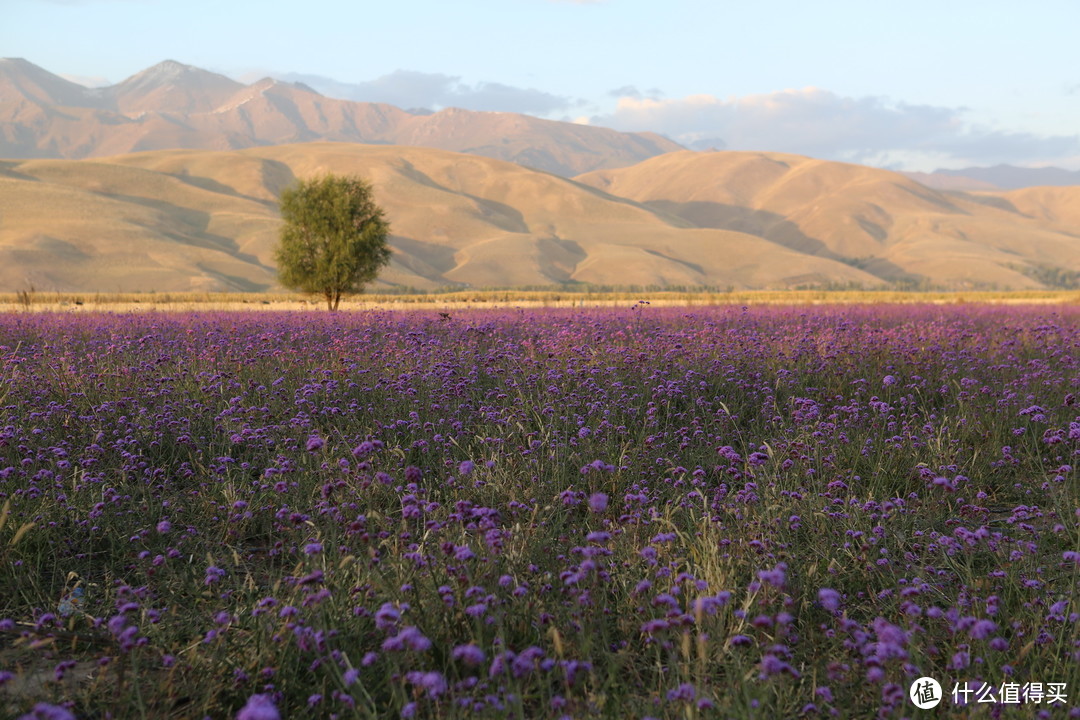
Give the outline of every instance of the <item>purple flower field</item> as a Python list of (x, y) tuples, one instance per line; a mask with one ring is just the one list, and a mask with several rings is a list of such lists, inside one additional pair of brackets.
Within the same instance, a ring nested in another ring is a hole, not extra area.
[[(7, 314), (0, 323), (0, 718), (473, 718), (1076, 717), (1080, 712), (1080, 486), (1080, 307), (858, 306), (657, 309), (642, 303), (626, 309), (380, 313)], [(938, 680), (943, 702), (930, 712), (915, 707), (908, 690), (921, 676)]]

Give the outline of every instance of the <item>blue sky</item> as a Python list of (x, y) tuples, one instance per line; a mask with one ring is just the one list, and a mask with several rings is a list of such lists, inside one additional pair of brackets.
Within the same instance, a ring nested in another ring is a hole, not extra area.
[(22, 57), (53, 72), (91, 83), (116, 82), (164, 59), (173, 59), (250, 81), (264, 75), (304, 81), (328, 95), (434, 109), (454, 105), (473, 109), (514, 111), (629, 130), (652, 130), (691, 146), (782, 151), (912, 170), (997, 164), (1054, 165), (1080, 170), (1080, 7), (1076, 0), (906, 0), (902, 3), (870, 0), (591, 0), (359, 0), (336, 2), (325, 0), (1, 0), (0, 57)]

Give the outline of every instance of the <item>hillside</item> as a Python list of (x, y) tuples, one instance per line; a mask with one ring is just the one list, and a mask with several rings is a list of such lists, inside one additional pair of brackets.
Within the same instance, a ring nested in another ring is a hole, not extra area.
[(879, 169), (774, 153), (725, 152), (699, 153), (684, 151), (657, 157), (628, 168), (592, 172), (578, 177), (578, 181), (684, 219), (697, 227), (732, 230), (759, 236), (795, 250), (852, 264), (890, 281), (919, 282), (952, 287), (994, 286), (1016, 288), (1040, 287), (1037, 277), (1049, 267), (1066, 274), (1080, 271), (1080, 231), (1075, 188), (1022, 190), (1009, 193), (935, 191), (899, 174)]
[(279, 222), (275, 200), (281, 189), (295, 178), (324, 172), (361, 173), (370, 178), (392, 225), (393, 263), (380, 277), (380, 285), (425, 288), (459, 285), (476, 287), (542, 285), (571, 282), (611, 285), (704, 285), (755, 288), (841, 283), (881, 284), (876, 277), (834, 259), (811, 256), (761, 237), (729, 229), (697, 228), (683, 220), (563, 178), (492, 159), (426, 148), (309, 143), (219, 152), (180, 150), (142, 153), (92, 160), (33, 160), (0, 162), (0, 290), (11, 292), (32, 285), (40, 290), (262, 290), (274, 287), (272, 252)]
[(444, 149), (501, 159), (566, 176), (597, 169), (630, 165), (658, 154), (680, 149), (678, 144), (652, 133), (621, 133), (609, 129), (541, 119), (513, 113), (477, 112), (451, 108), (431, 114), (413, 114), (390, 105), (343, 101), (322, 96), (303, 84), (284, 83), (267, 78), (247, 86), (220, 75), (168, 60), (107, 88), (86, 89), (21, 59), (0, 59), (0, 158), (88, 158), (162, 149), (222, 150), (315, 141), (411, 145)]
[(380, 278), (380, 287), (515, 287), (575, 283), (620, 286), (707, 286), (740, 289), (839, 285), (1025, 289), (1072, 287), (1080, 276), (1080, 188), (1032, 188), (1007, 192), (940, 192), (888, 171), (781, 154), (724, 152), (663, 154), (633, 167), (587, 173), (573, 181), (499, 160), (429, 148), (313, 142), (231, 151), (168, 150), (93, 159), (0, 161), (0, 292), (34, 287), (44, 290), (266, 290), (276, 288), (272, 254), (279, 222), (275, 198), (293, 179), (326, 172), (362, 174), (370, 178), (393, 226), (393, 262)]

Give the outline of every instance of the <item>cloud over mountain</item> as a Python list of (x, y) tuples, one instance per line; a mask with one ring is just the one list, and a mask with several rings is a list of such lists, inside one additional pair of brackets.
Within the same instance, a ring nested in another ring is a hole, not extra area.
[(370, 81), (347, 83), (323, 76), (295, 73), (280, 75), (281, 79), (294, 82), (301, 82), (328, 96), (352, 101), (385, 103), (405, 108), (420, 108), (437, 109), (451, 107), (460, 107), (478, 111), (514, 112), (544, 115), (568, 109), (577, 103), (572, 99), (531, 88), (521, 88), (495, 82), (463, 83), (459, 76), (400, 69)]
[(965, 109), (890, 102), (882, 97), (845, 97), (824, 89), (810, 88), (728, 98), (705, 94), (666, 99), (643, 97), (635, 91), (623, 95), (612, 113), (591, 118), (592, 123), (623, 130), (649, 128), (691, 146), (716, 145), (718, 137), (728, 149), (790, 152), (837, 160), (883, 163), (910, 156), (932, 157), (975, 164), (1048, 160), (1080, 152), (1080, 135), (1050, 136), (996, 130), (970, 125), (964, 118)]
[(112, 84), (107, 78), (100, 76), (90, 76), (62, 73), (59, 76), (69, 81), (88, 88), (106, 87)]
[(643, 92), (634, 85), (625, 85), (608, 91), (607, 96), (617, 98), (630, 98), (640, 100), (644, 98), (648, 98), (654, 100), (659, 100), (664, 94), (659, 88), (651, 88)]

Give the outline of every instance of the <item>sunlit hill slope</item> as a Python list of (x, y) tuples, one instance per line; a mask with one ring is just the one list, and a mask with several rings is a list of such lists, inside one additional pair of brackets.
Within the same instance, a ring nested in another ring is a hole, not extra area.
[(275, 199), (293, 179), (327, 172), (360, 174), (370, 178), (392, 224), (393, 261), (378, 280), (381, 288), (512, 287), (567, 284), (757, 288), (828, 287), (1044, 288), (1070, 286), (1080, 275), (1080, 187), (1034, 188), (998, 193), (939, 192), (892, 172), (789, 155), (754, 153), (669, 153), (628, 168), (590, 173), (571, 180), (499, 160), (427, 148), (326, 143), (305, 143), (234, 151), (157, 151), (97, 159), (0, 161), (0, 290), (95, 290), (99, 291), (264, 290), (276, 288), (272, 256), (280, 222)]
[(892, 282), (920, 282), (947, 287), (1042, 287), (1041, 277), (1056, 269), (1063, 278), (1080, 271), (1080, 187), (1029, 188), (1008, 193), (935, 191), (899, 174), (874, 168), (773, 153), (726, 152), (700, 153), (680, 151), (653, 158), (628, 168), (592, 172), (578, 177), (578, 181), (684, 219), (696, 227), (730, 230), (752, 234), (815, 257), (835, 259), (859, 267)]
[(487, 158), (423, 148), (312, 143), (229, 152), (161, 151), (82, 161), (46, 160), (0, 162), (0, 287), (14, 290), (30, 285), (40, 289), (115, 290), (268, 289), (275, 285), (272, 257), (279, 221), (275, 198), (292, 179), (326, 172), (362, 174), (371, 179), (393, 227), (394, 262), (380, 277), (380, 284), (427, 288), (450, 286), (496, 287), (569, 283), (617, 285), (705, 285), (741, 288), (810, 285), (828, 282), (881, 284), (875, 276), (832, 258), (817, 257), (738, 230), (695, 227), (685, 220), (560, 177)]

